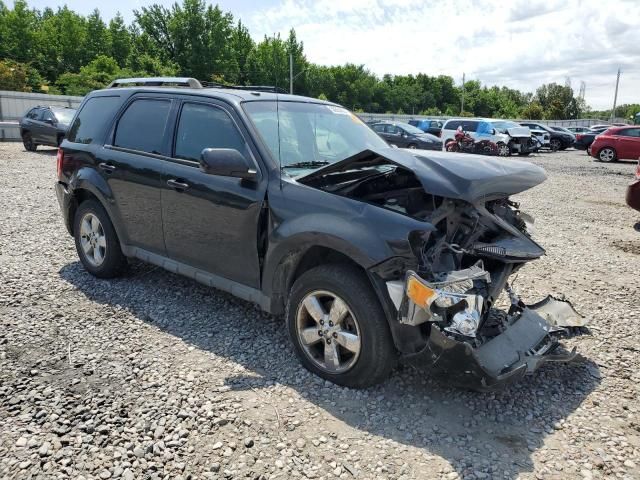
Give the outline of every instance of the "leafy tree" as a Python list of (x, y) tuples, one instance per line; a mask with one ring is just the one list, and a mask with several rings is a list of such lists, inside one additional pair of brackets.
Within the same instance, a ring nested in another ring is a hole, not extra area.
[(95, 9), (87, 18), (86, 23), (86, 32), (85, 55), (86, 61), (90, 61), (100, 55), (107, 55), (111, 54), (111, 40), (109, 32), (106, 25), (102, 19), (98, 10), (99, 9)]
[(539, 120), (543, 119), (544, 113), (543, 107), (537, 102), (535, 101), (529, 104), (521, 110), (519, 115), (522, 119), (535, 120)]
[(116, 61), (120, 67), (124, 67), (126, 64), (132, 49), (132, 40), (131, 35), (125, 24), (123, 19), (119, 12), (115, 17), (110, 20), (108, 30), (111, 43), (111, 55)]
[(0, 60), (0, 90), (23, 91), (31, 91), (27, 83), (27, 66), (11, 60)]
[(547, 119), (564, 119), (577, 118), (579, 112), (577, 100), (571, 87), (567, 85), (559, 85), (555, 83), (551, 83), (543, 85), (536, 90), (535, 99), (541, 106), (544, 111), (544, 117)]

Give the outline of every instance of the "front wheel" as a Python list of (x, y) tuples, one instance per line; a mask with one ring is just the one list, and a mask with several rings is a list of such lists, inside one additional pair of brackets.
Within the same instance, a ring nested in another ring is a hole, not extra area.
[(605, 147), (600, 150), (598, 154), (598, 158), (601, 162), (605, 162), (607, 163), (615, 161), (617, 159), (617, 155), (614, 149), (609, 147)]
[(561, 149), (562, 145), (560, 140), (558, 139), (552, 139), (550, 142), (550, 147), (552, 151), (552, 152), (556, 152)]
[(127, 265), (126, 257), (122, 253), (117, 235), (107, 213), (100, 203), (94, 200), (88, 200), (80, 204), (76, 211), (74, 219), (74, 235), (77, 252), (81, 262), (86, 270), (93, 275), (100, 278), (113, 278), (119, 276), (125, 269)]
[(497, 144), (498, 154), (499, 156), (506, 157), (511, 155), (511, 149), (508, 145), (503, 142), (498, 142)]
[(345, 265), (322, 265), (306, 272), (295, 281), (287, 305), (286, 318), (288, 331), (296, 353), (305, 368), (323, 378), (337, 384), (353, 388), (365, 388), (381, 382), (389, 376), (397, 361), (397, 357), (386, 318), (367, 277), (355, 268)]
[(451, 142), (447, 144), (446, 145), (446, 151), (449, 152), (458, 152), (460, 151), (459, 144), (458, 146), (457, 142)]

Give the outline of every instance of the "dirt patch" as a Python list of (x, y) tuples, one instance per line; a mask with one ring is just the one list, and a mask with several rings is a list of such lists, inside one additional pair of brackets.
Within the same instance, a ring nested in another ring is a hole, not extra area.
[(621, 250), (626, 253), (630, 253), (636, 255), (640, 255), (640, 241), (632, 241), (616, 240), (612, 242), (612, 246), (616, 247), (616, 248)]

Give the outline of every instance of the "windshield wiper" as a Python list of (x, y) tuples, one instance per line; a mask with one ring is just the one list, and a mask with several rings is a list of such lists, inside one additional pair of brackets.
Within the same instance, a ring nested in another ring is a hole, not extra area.
[(286, 165), (281, 168), (314, 168), (323, 166), (328, 165), (331, 163), (327, 161), (302, 161), (304, 162), (299, 162)]

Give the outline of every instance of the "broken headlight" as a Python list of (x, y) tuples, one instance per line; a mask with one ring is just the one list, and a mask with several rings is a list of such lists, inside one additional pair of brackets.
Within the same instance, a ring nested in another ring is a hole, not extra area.
[(490, 282), (489, 273), (482, 268), (481, 264), (463, 270), (448, 272), (443, 278), (436, 282), (427, 282), (411, 270), (407, 274), (405, 285), (405, 293), (401, 307), (400, 322), (410, 325), (417, 325), (427, 322), (435, 322), (443, 325), (444, 330), (469, 337), (474, 337), (480, 324), (484, 301), (483, 297), (474, 291), (476, 282)]

